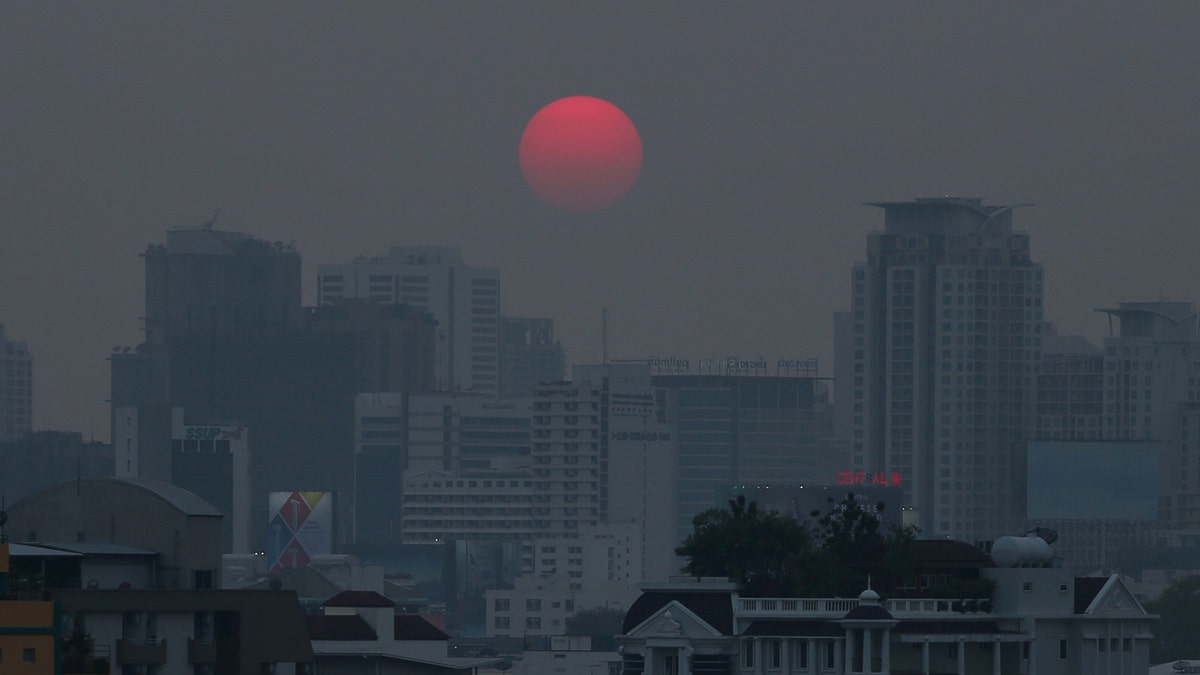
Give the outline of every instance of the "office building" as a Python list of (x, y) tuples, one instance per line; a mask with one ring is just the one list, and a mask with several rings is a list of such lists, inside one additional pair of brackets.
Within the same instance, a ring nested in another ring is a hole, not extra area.
[(460, 249), (441, 247), (392, 247), (385, 257), (359, 258), (347, 264), (320, 266), (318, 270), (318, 303), (323, 306), (347, 298), (361, 299), (381, 304), (408, 304), (428, 313), (437, 323), (435, 347), (435, 388), (442, 391), (470, 391), (495, 395), (499, 390), (500, 280), (498, 270), (469, 267), (462, 261)]
[(10, 341), (6, 335), (4, 325), (0, 323), (0, 442), (17, 441), (32, 430), (33, 386), (33, 360), (26, 341)]
[(841, 404), (852, 406), (851, 450), (854, 470), (900, 475), (906, 490), (906, 506), (914, 509), (924, 535), (974, 541), (991, 540), (1021, 524), (1023, 446), (1034, 430), (1035, 379), (1041, 362), (1043, 317), (1043, 268), (1030, 259), (1030, 234), (1013, 228), (1013, 207), (983, 205), (979, 199), (945, 197), (871, 204), (884, 210), (884, 230), (868, 235), (866, 261), (855, 265), (852, 274), (852, 338), (837, 340), (837, 361), (852, 364), (852, 380), (839, 388)]
[(561, 344), (554, 336), (553, 319), (500, 316), (501, 325), (499, 365), (500, 370), (499, 385), (501, 398), (530, 398), (540, 383), (558, 381), (565, 378), (565, 352)]
[(679, 545), (693, 529), (692, 520), (700, 512), (724, 505), (735, 485), (805, 484), (810, 485), (832, 485), (838, 472), (847, 470), (843, 460), (819, 439), (817, 401), (827, 394), (815, 377), (766, 375), (764, 369), (723, 368), (711, 374), (654, 376), (652, 381), (661, 418), (674, 441), (674, 471), (657, 475), (674, 475), (674, 526), (668, 540), (672, 547)]

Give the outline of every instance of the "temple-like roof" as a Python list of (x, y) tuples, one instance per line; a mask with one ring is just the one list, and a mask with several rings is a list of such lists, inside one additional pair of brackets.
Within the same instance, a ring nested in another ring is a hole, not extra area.
[(673, 601), (677, 601), (715, 629), (726, 635), (733, 634), (733, 611), (731, 594), (727, 592), (648, 591), (643, 593), (631, 606), (627, 612), (623, 623), (622, 632), (626, 634), (649, 618), (658, 610)]

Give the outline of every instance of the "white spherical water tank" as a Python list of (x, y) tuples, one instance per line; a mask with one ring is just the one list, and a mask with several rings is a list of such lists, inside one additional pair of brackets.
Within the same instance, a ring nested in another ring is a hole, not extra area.
[(1034, 536), (1015, 537), (1011, 536), (1004, 536), (997, 539), (992, 546), (991, 556), (998, 567), (1010, 567), (1046, 564), (1052, 560), (1053, 554), (1048, 543), (1040, 537)]

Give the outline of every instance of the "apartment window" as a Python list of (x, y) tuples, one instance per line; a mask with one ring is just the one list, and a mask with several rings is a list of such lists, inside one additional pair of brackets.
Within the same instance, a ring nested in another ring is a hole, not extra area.
[(1060, 638), (1059, 643), (1059, 656), (1060, 660), (1066, 660), (1068, 657), (1068, 642), (1067, 638)]
[(505, 630), (509, 629), (510, 625), (510, 618), (506, 616), (502, 617), (498, 616), (494, 618), (494, 628), (497, 629)]
[(194, 589), (211, 589), (214, 587), (213, 570), (194, 570)]
[(756, 645), (754, 641), (750, 640), (745, 640), (742, 644), (742, 665), (744, 670), (754, 670), (754, 665), (755, 649)]
[(527, 612), (532, 612), (541, 611), (541, 599), (526, 599), (525, 608)]
[(1023, 592), (1027, 593), (1031, 593), (1033, 590), (1033, 582), (1023, 582), (1022, 589), (1023, 587)]
[(506, 598), (498, 598), (494, 600), (494, 611), (500, 612), (503, 611), (510, 611), (510, 599)]
[(540, 630), (541, 628), (541, 617), (527, 617), (525, 623), (525, 629)]
[(22, 658), (23, 663), (31, 664), (36, 662), (36, 648), (24, 648)]

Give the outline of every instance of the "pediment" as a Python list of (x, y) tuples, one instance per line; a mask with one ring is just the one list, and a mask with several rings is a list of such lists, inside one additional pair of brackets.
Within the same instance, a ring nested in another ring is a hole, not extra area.
[(1113, 574), (1097, 594), (1084, 613), (1095, 616), (1145, 616), (1147, 613), (1117, 574)]
[(642, 638), (710, 638), (723, 636), (720, 632), (679, 602), (673, 600), (665, 605), (628, 633), (629, 637)]

